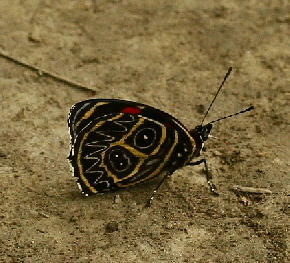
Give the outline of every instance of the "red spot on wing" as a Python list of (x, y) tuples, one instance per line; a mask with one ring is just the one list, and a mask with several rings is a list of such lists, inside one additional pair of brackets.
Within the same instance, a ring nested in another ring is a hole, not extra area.
[(126, 107), (120, 111), (123, 113), (133, 114), (137, 114), (141, 113), (141, 109), (140, 109), (136, 107)]
[(170, 122), (167, 122), (163, 124), (168, 128), (169, 128), (173, 129), (174, 127)]

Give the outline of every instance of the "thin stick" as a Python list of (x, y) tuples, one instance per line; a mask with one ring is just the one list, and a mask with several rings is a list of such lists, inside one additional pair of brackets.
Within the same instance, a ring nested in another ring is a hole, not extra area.
[(235, 185), (231, 188), (235, 191), (248, 193), (259, 194), (272, 194), (272, 191), (264, 188), (247, 187), (238, 185)]
[(74, 82), (61, 76), (46, 70), (40, 68), (36, 66), (28, 64), (29, 63), (20, 60), (7, 54), (1, 50), (0, 51), (0, 57), (2, 57), (8, 60), (13, 62), (18, 65), (28, 68), (39, 73), (39, 75), (43, 75), (51, 78), (55, 80), (63, 83), (72, 87), (79, 89), (93, 92), (95, 94), (96, 92), (97, 91), (91, 88), (76, 82)]

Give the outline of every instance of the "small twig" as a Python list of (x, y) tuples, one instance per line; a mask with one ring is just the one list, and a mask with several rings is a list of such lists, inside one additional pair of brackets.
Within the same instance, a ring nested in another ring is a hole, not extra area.
[(249, 193), (258, 194), (272, 194), (272, 190), (271, 192), (270, 190), (263, 188), (247, 187), (238, 185), (234, 185), (232, 188), (232, 190), (239, 192)]
[(6, 52), (3, 52), (1, 49), (0, 51), (0, 57), (2, 57), (17, 64), (30, 69), (31, 70), (38, 72), (38, 74), (42, 76), (43, 75), (51, 78), (55, 80), (63, 83), (72, 87), (79, 89), (93, 92), (95, 94), (96, 92), (97, 91), (91, 88), (76, 82), (74, 82), (61, 76), (56, 74), (40, 68), (36, 66), (32, 65), (6, 54)]
[(47, 214), (43, 212), (39, 212), (38, 214), (43, 217), (46, 218), (48, 218), (51, 217)]

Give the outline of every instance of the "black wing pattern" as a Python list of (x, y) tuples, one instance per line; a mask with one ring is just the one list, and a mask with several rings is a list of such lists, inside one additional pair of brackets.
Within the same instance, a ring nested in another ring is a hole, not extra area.
[(77, 103), (71, 109), (68, 122), (71, 138), (71, 148), (69, 159), (73, 169), (74, 176), (78, 178), (79, 185), (83, 193), (87, 195), (100, 192), (111, 191), (122, 188), (131, 186), (157, 176), (165, 172), (172, 172), (188, 163), (191, 159), (196, 148), (195, 141), (190, 135), (188, 131), (177, 119), (166, 113), (152, 107), (139, 103), (127, 101), (111, 99), (93, 99)]

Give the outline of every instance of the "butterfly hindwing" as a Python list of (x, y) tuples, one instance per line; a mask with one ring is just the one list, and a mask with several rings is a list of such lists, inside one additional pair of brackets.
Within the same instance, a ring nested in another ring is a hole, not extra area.
[(157, 176), (165, 172), (172, 172), (180, 167), (184, 166), (192, 157), (195, 147), (195, 143), (187, 130), (177, 119), (166, 113), (152, 107), (134, 102), (110, 99), (92, 99), (75, 104), (72, 108), (70, 113), (68, 122), (71, 136), (71, 153), (69, 158), (74, 171), (74, 176), (78, 178), (78, 182), (81, 187), (83, 193), (88, 194), (113, 190), (130, 186)]

